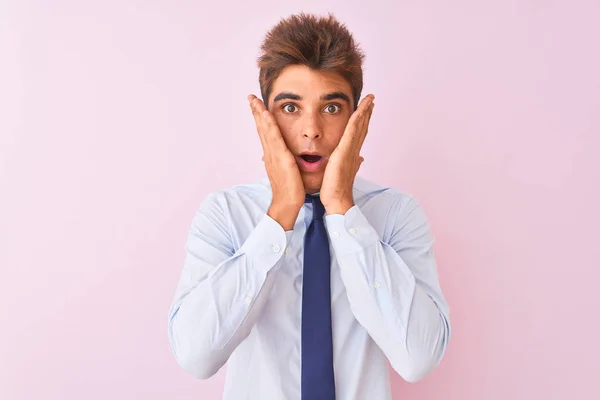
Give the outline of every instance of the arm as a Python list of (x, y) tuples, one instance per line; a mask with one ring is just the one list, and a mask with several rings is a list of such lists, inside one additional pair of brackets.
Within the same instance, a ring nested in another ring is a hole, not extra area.
[(414, 382), (429, 374), (441, 360), (450, 336), (449, 309), (439, 286), (433, 249), (434, 242), (426, 217), (415, 199), (404, 205), (396, 204), (390, 214), (392, 224), (389, 243), (384, 243), (357, 206), (353, 206), (344, 214), (334, 214), (325, 216), (330, 239), (341, 271), (341, 277), (346, 289), (351, 308), (356, 318), (386, 355), (395, 371), (407, 381)]
[(196, 214), (189, 232), (186, 248), (186, 257), (174, 300), (169, 312), (168, 327), (169, 341), (176, 360), (184, 369), (197, 378), (205, 379), (215, 374), (226, 362), (234, 350), (249, 334), (269, 296), (291, 232), (285, 232), (281, 225), (267, 214), (262, 218), (240, 249), (234, 252), (229, 235), (228, 222), (216, 195), (212, 195), (205, 200)]

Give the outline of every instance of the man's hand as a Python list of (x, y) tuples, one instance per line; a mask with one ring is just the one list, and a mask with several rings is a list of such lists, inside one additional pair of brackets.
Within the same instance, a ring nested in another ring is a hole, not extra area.
[(263, 159), (272, 190), (273, 198), (267, 214), (281, 225), (286, 230), (292, 230), (299, 212), (304, 203), (305, 195), (304, 185), (295, 158), (287, 147), (274, 117), (266, 108), (263, 102), (254, 95), (249, 95), (248, 100), (255, 120), (256, 126), (264, 152)]
[(328, 214), (344, 214), (354, 206), (353, 191), (354, 179), (364, 158), (360, 156), (360, 151), (368, 131), (368, 127), (374, 106), (374, 95), (368, 95), (361, 102), (349, 120), (343, 135), (337, 147), (331, 155), (327, 164), (320, 192), (320, 198)]

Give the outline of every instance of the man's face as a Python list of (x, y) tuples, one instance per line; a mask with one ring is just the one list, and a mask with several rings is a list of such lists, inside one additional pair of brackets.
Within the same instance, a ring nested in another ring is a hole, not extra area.
[(353, 110), (354, 101), (349, 83), (338, 73), (327, 71), (316, 71), (305, 66), (293, 65), (285, 68), (274, 82), (268, 103), (270, 111), (276, 120), (287, 147), (295, 157), (307, 192), (312, 193), (319, 191), (321, 186), (326, 165), (329, 157), (340, 141)]

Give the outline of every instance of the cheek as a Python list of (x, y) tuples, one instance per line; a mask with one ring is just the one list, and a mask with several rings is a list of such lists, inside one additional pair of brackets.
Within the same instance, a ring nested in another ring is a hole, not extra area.
[(283, 116), (278, 117), (276, 116), (275, 118), (277, 122), (279, 129), (281, 133), (284, 138), (289, 138), (293, 137), (296, 132), (297, 134), (298, 128), (296, 125), (294, 120), (288, 117), (281, 117)]
[(340, 121), (336, 121), (328, 126), (326, 137), (327, 137), (327, 141), (335, 147), (340, 141), (344, 133), (346, 126), (347, 121), (343, 120), (338, 120)]
[(283, 117), (275, 115), (274, 116), (281, 134), (288, 148), (290, 148), (290, 144), (294, 142), (295, 135), (294, 135), (297, 129), (294, 126), (293, 119)]

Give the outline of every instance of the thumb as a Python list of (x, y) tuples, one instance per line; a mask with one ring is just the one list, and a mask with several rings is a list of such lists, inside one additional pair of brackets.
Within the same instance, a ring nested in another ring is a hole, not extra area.
[(356, 164), (356, 169), (355, 173), (357, 173), (361, 166), (364, 160), (364, 157), (360, 156), (359, 155), (357, 166)]

